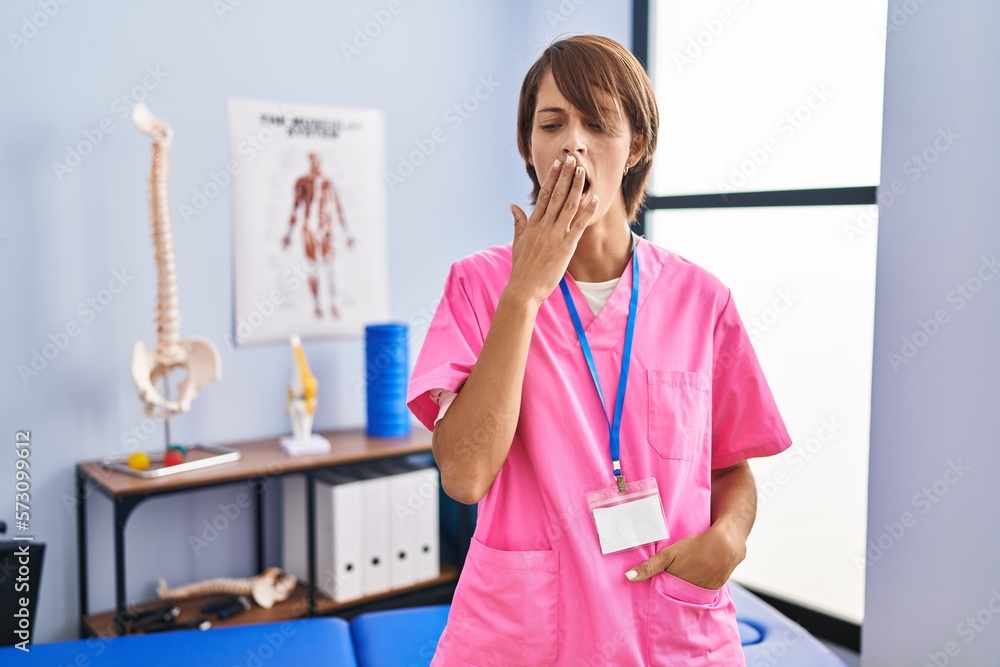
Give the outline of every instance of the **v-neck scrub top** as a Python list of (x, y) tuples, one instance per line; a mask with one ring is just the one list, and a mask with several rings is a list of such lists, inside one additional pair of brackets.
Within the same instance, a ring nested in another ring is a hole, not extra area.
[[(640, 289), (631, 364), (621, 426), (621, 464), (627, 480), (656, 478), (670, 536), (666, 540), (603, 556), (585, 494), (613, 486), (606, 418), (561, 291), (556, 289), (538, 310), (526, 363), (518, 422), (507, 458), (478, 507), (478, 521), (432, 666), (527, 667), (536, 665), (699, 666), (744, 664), (728, 583), (719, 590), (704, 589), (663, 571), (644, 582), (628, 582), (624, 573), (682, 537), (703, 532), (710, 527), (711, 471), (785, 450), (791, 442), (730, 293), (714, 275), (679, 256), (640, 238), (634, 251), (640, 255)], [(406, 400), (413, 414), (431, 430), (439, 408), (430, 395), (433, 390), (459, 391), (475, 364), (511, 271), (511, 244), (483, 250), (453, 264), (415, 366)], [(595, 317), (569, 273), (565, 277), (587, 335), (605, 398), (616, 396), (632, 281), (631, 259), (606, 304)], [(476, 433), (471, 433), (468, 446), (476, 446)]]

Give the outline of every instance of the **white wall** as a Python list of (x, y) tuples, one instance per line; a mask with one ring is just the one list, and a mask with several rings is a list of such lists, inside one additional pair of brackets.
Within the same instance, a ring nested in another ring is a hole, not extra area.
[[(870, 472), (866, 616), (863, 628), (862, 663), (867, 667), (891, 665), (996, 665), (1000, 649), (1000, 533), (997, 522), (1000, 415), (996, 378), (1000, 375), (1000, 284), (995, 263), (1000, 254), (1000, 226), (997, 219), (996, 182), (1000, 172), (1000, 87), (999, 4), (974, 0), (890, 2), (880, 191), (884, 197), (879, 226)], [(957, 289), (980, 290), (967, 299)], [(924, 155), (924, 170), (913, 158)], [(894, 182), (899, 195), (889, 198)]]
[[(130, 448), (125, 434), (145, 421), (127, 369), (134, 340), (153, 340), (154, 273), (146, 197), (150, 145), (119, 112), (115, 100), (142, 83), (147, 67), (160, 68), (162, 80), (143, 93), (150, 108), (175, 128), (171, 188), (184, 333), (212, 337), (222, 352), (223, 380), (206, 388), (190, 413), (174, 420), (174, 439), (225, 442), (279, 435), (289, 429), (282, 398), (287, 380), (287, 351), (283, 345), (231, 350), (224, 340), (231, 327), (231, 217), (227, 192), (187, 224), (176, 213), (227, 159), (225, 100), (230, 96), (386, 109), (389, 169), (436, 127), (447, 127), (447, 139), (415, 174), (389, 194), (390, 293), (392, 317), (412, 323), (411, 350), (418, 349), (450, 263), (471, 251), (510, 240), (509, 202), (524, 203), (530, 186), (514, 144), (516, 100), (522, 74), (550, 36), (573, 31), (597, 31), (629, 43), (630, 1), (408, 2), (360, 53), (348, 59), (341, 48), (389, 1), (237, 3), (231, 12), (216, 13), (225, 2), (136, 3), (119, 0), (64, 5), (37, 30), (27, 29), (24, 43), (9, 39), (41, 10), (36, 0), (5, 2), (0, 57), (0, 299), (4, 319), (0, 385), (0, 415), (8, 445), (0, 448), (0, 518), (12, 522), (14, 430), (32, 429), (32, 534), (48, 544), (35, 639), (42, 642), (74, 637), (78, 622), (73, 464)], [(127, 544), (129, 600), (149, 599), (159, 576), (177, 584), (214, 576), (252, 575), (252, 517), (245, 513), (197, 555), (187, 540), (248, 488), (236, 486), (155, 500), (137, 509), (130, 521)], [(307, 343), (311, 364), (320, 381), (319, 429), (362, 426), (365, 404), (350, 379), (362, 374), (360, 339)], [(110, 504), (96, 495), (91, 502), (91, 609), (108, 609), (113, 602)], [(22, 381), (17, 369), (71, 321), (81, 329), (38, 376)], [(74, 171), (60, 181), (51, 166), (106, 118), (115, 126)], [(124, 269), (135, 278), (104, 310), (85, 321), (77, 305), (106, 286), (114, 270)], [(491, 75), (498, 86), (459, 127), (448, 126), (441, 117)], [(269, 562), (277, 562), (276, 493), (269, 504)], [(154, 451), (162, 442), (159, 431), (138, 444)]]

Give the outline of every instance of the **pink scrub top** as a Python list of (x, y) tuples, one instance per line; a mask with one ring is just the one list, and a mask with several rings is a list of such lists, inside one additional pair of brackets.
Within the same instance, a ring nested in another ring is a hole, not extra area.
[[(518, 425), (506, 460), (478, 507), (478, 521), (432, 665), (518, 666), (744, 665), (728, 583), (720, 590), (703, 589), (663, 571), (645, 582), (629, 582), (623, 574), (680, 538), (705, 531), (710, 525), (711, 471), (782, 451), (792, 444), (728, 289), (712, 274), (677, 255), (640, 238), (640, 290), (631, 364), (621, 426), (621, 464), (627, 480), (656, 477), (670, 536), (667, 540), (603, 556), (586, 500), (588, 492), (613, 486), (607, 422), (561, 291), (557, 289), (539, 308), (527, 358)], [(408, 408), (430, 430), (440, 410), (429, 394), (436, 389), (458, 392), (475, 364), (511, 270), (511, 244), (483, 250), (454, 264), (415, 366), (408, 389)], [(616, 396), (632, 280), (631, 263), (598, 316), (593, 315), (572, 276), (565, 276), (588, 338), (605, 398)]]

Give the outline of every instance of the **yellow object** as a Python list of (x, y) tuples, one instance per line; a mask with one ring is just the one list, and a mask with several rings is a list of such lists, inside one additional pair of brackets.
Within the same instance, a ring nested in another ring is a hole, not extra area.
[(150, 461), (148, 456), (145, 452), (137, 451), (130, 455), (128, 462), (129, 467), (134, 468), (132, 469), (143, 471), (148, 469)]
[[(294, 352), (298, 373), (298, 383), (293, 384), (294, 389), (289, 389), (289, 399), (300, 398), (305, 401), (307, 414), (314, 414), (317, 403), (318, 381), (311, 371), (302, 346), (297, 341), (293, 341)], [(295, 389), (301, 390), (301, 395), (296, 395)], [(300, 385), (295, 387), (294, 384)]]

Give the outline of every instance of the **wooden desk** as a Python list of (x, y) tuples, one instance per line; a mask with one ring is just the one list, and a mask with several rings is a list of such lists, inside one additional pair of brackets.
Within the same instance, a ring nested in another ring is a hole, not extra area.
[[(369, 438), (360, 430), (322, 433), (332, 444), (328, 453), (293, 456), (282, 451), (277, 438), (225, 445), (242, 453), (239, 461), (154, 479), (143, 479), (106, 468), (98, 461), (80, 462), (76, 467), (76, 486), (81, 636), (107, 636), (123, 633), (125, 620), (136, 610), (126, 610), (124, 531), (129, 515), (142, 502), (149, 498), (245, 481), (252, 488), (255, 508), (256, 562), (258, 573), (265, 569), (263, 542), (263, 492), (267, 481), (290, 474), (302, 474), (306, 476), (307, 538), (307, 556), (310, 580), (301, 584), (291, 598), (269, 610), (255, 609), (232, 619), (223, 625), (277, 620), (318, 613), (328, 613), (422, 588), (457, 581), (459, 567), (445, 563), (438, 578), (413, 586), (345, 603), (336, 603), (318, 594), (313, 583), (316, 579), (315, 546), (314, 475), (321, 470), (358, 462), (399, 457), (431, 451), (431, 433), (419, 427), (409, 436), (401, 438)], [(88, 598), (87, 499), (94, 490), (110, 499), (114, 508), (114, 529), (116, 610), (90, 615)], [(185, 612), (197, 613), (203, 600), (194, 600), (181, 605)], [(158, 606), (159, 602), (137, 607)]]

